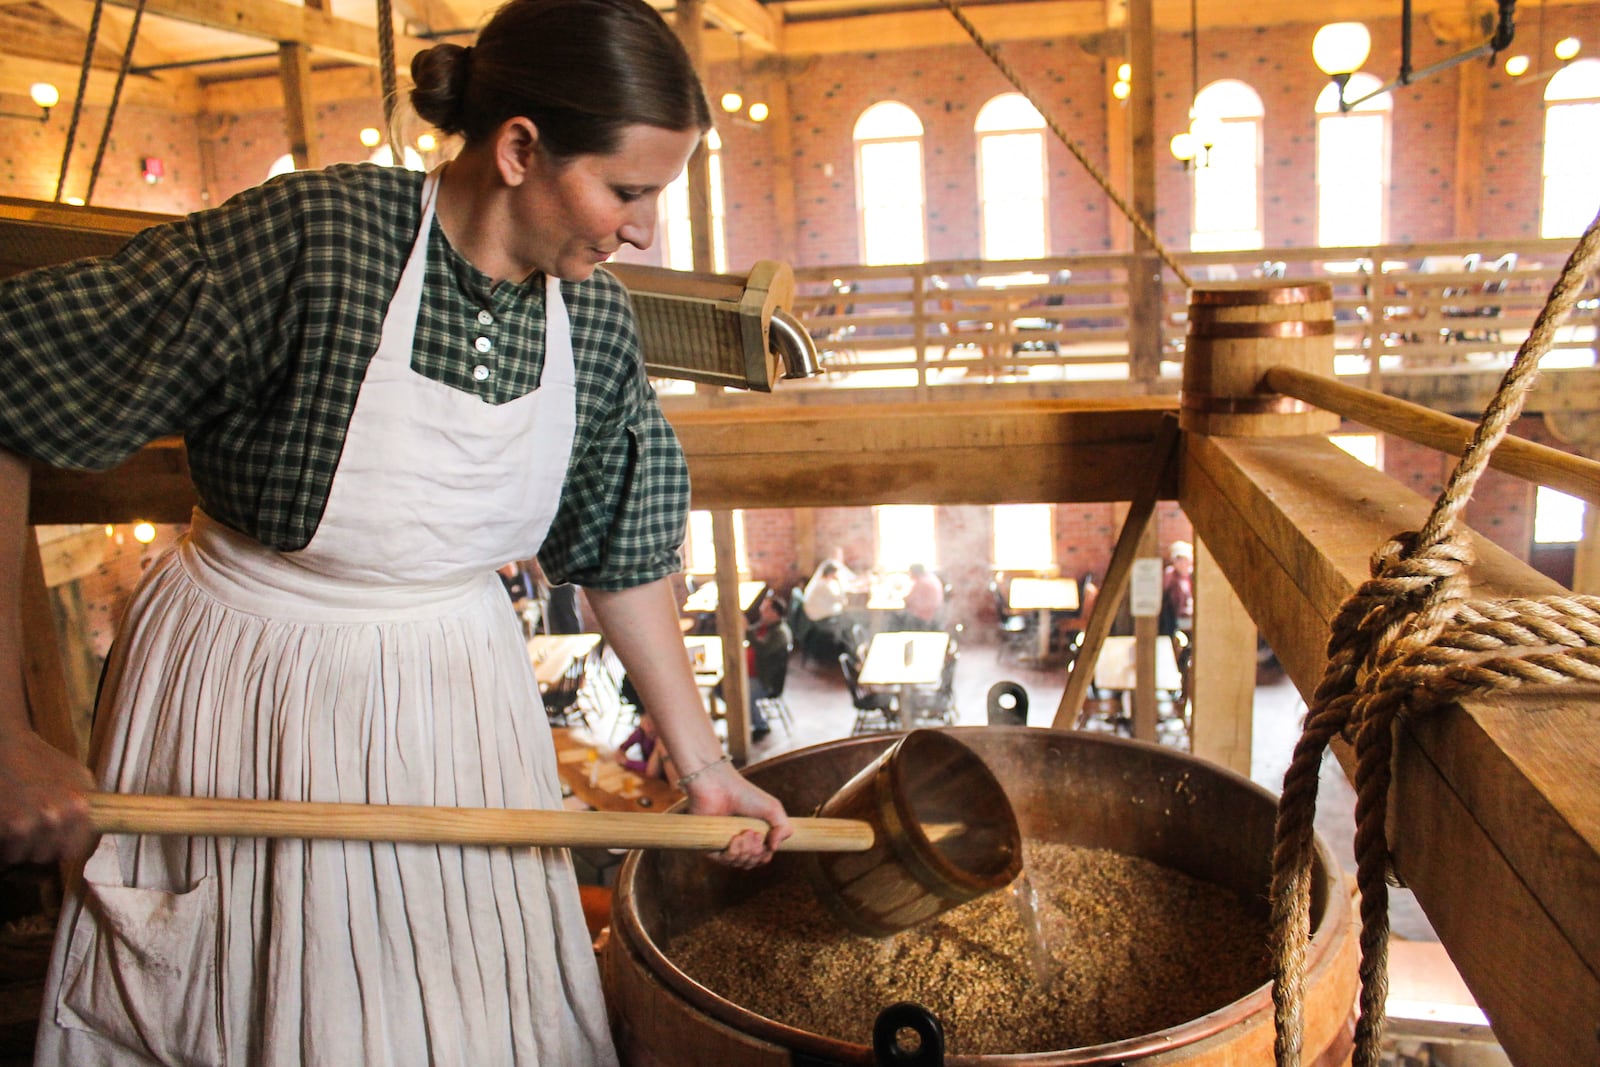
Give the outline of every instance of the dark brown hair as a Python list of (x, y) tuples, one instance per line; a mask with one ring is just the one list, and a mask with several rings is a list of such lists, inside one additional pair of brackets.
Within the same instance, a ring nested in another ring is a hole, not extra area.
[(508, 118), (524, 116), (537, 126), (542, 147), (556, 158), (614, 152), (624, 126), (642, 124), (677, 131), (710, 129), (711, 120), (703, 89), (684, 48), (658, 13), (642, 0), (510, 0), (494, 14), (471, 48), (442, 43), (417, 54), (412, 61), (412, 104), (418, 115), (446, 134), (460, 134), (469, 144), (489, 135)]

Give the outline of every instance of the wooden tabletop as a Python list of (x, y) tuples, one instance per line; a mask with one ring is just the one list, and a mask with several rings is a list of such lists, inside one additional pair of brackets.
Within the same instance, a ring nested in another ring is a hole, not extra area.
[(1072, 611), (1080, 608), (1077, 583), (1071, 578), (1039, 578), (1016, 577), (1011, 580), (1008, 595), (1008, 605), (1012, 611), (1057, 610)]
[(574, 660), (590, 653), (600, 641), (600, 634), (586, 633), (567, 635), (536, 635), (527, 639), (526, 644), (529, 656), (534, 666), (536, 678), (541, 691), (556, 683), (564, 676)]
[(624, 768), (610, 759), (614, 747), (599, 744), (586, 734), (566, 727), (553, 727), (552, 732), (561, 780), (574, 795), (590, 807), (602, 811), (631, 812), (664, 812), (680, 799), (682, 794), (666, 781), (646, 778)]
[(866, 607), (870, 610), (903, 610), (905, 605), (905, 596), (911, 586), (909, 576), (904, 574), (894, 574), (873, 578), (870, 585)]
[(860, 684), (878, 686), (933, 685), (939, 683), (949, 642), (949, 634), (939, 631), (886, 631), (873, 635), (858, 679)]
[[(1132, 690), (1136, 688), (1136, 638), (1131, 636), (1111, 636), (1106, 638), (1096, 663), (1094, 681), (1095, 687), (1112, 690)], [(1178, 668), (1171, 640), (1165, 637), (1155, 639), (1156, 666), (1155, 683), (1156, 689), (1176, 693), (1182, 690), (1181, 673)]]
[[(719, 601), (718, 586), (713, 582), (701, 586), (688, 596), (682, 608), (683, 612), (695, 614), (713, 613), (718, 609)], [(767, 587), (764, 581), (740, 581), (739, 586), (739, 606), (741, 611), (747, 611), (761, 592)]]

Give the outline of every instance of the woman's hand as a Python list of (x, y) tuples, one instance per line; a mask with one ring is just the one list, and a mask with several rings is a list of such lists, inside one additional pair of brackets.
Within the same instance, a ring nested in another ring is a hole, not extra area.
[(725, 850), (711, 854), (712, 860), (740, 869), (751, 869), (769, 863), (778, 844), (793, 834), (793, 830), (781, 802), (746, 779), (728, 763), (719, 763), (696, 775), (685, 788), (689, 798), (689, 810), (692, 814), (748, 816), (765, 821), (771, 826), (766, 834), (748, 831), (736, 835)]
[(81, 859), (91, 852), (95, 839), (85, 793), (95, 787), (88, 769), (53, 747), (31, 730), (0, 731), (0, 865), (27, 863), (53, 863), (65, 859)]

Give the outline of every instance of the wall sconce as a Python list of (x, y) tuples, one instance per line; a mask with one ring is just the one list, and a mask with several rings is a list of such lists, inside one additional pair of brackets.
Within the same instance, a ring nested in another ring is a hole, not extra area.
[(24, 113), (0, 112), (0, 116), (27, 119), (36, 119), (43, 124), (48, 122), (51, 110), (60, 102), (60, 93), (54, 85), (46, 82), (38, 82), (31, 85), (29, 94), (32, 101), (40, 110), (40, 114), (36, 115)]
[(1117, 76), (1112, 86), (1111, 92), (1114, 98), (1120, 101), (1125, 101), (1131, 95), (1131, 65), (1127, 63), (1121, 63), (1117, 70)]
[(424, 153), (433, 153), (438, 147), (438, 143), (433, 134), (426, 132), (418, 136), (416, 143), (417, 149)]
[(376, 127), (365, 127), (359, 131), (358, 137), (361, 144), (368, 149), (376, 149), (383, 139), (382, 133)]
[[(735, 115), (745, 110), (745, 96), (743, 92), (743, 78), (744, 70), (742, 54), (742, 32), (733, 32), (736, 49), (736, 87), (723, 93), (720, 99), (720, 105), (725, 112)], [(746, 114), (752, 123), (763, 123), (770, 115), (770, 107), (764, 102), (757, 100), (750, 103)]]
[(1569, 62), (1578, 55), (1581, 48), (1581, 41), (1575, 37), (1566, 37), (1556, 43), (1553, 50), (1556, 57), (1564, 63)]
[(1331, 23), (1320, 28), (1313, 41), (1313, 57), (1319, 68), (1331, 77), (1339, 89), (1339, 109), (1343, 113), (1372, 98), (1480, 56), (1488, 56), (1490, 60), (1509, 47), (1514, 37), (1514, 15), (1516, 0), (1497, 0), (1498, 20), (1492, 37), (1485, 43), (1419, 70), (1412, 70), (1412, 1), (1402, 0), (1401, 68), (1396, 79), (1355, 100), (1345, 100), (1344, 89), (1351, 75), (1361, 68), (1370, 50), (1370, 35), (1364, 25), (1355, 22)]

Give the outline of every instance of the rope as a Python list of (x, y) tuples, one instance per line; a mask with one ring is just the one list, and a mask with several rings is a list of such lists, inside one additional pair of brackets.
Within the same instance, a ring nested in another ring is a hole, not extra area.
[(1299, 1067), (1302, 1051), (1305, 948), (1308, 937), (1317, 777), (1324, 750), (1336, 735), (1355, 741), (1357, 883), (1361, 900), (1361, 987), (1353, 1066), (1378, 1067), (1387, 991), (1389, 852), (1385, 827), (1396, 723), (1403, 717), (1418, 717), (1468, 695), (1569, 679), (1600, 682), (1600, 597), (1572, 596), (1465, 601), (1472, 551), (1458, 520), (1496, 445), (1520, 413), (1540, 362), (1600, 260), (1600, 216), (1579, 240), (1421, 531), (1398, 535), (1373, 555), (1371, 575), (1341, 607), (1331, 625), (1328, 666), (1312, 700), (1280, 797), (1273, 864), (1271, 911), (1277, 1065)]
[(85, 203), (92, 203), (94, 191), (109, 142), (110, 134), (119, 104), (126, 77), (131, 65), (141, 19), (146, 5), (146, 0), (138, 0), (123, 55), (121, 64), (92, 168), (85, 196)]
[(385, 134), (390, 147), (393, 166), (404, 167), (400, 144), (396, 135), (394, 118), (398, 97), (394, 37), (394, 24), (391, 0), (377, 0), (377, 25), (380, 65), (380, 85), (385, 117)]
[(85, 103), (93, 55), (105, 0), (96, 0), (86, 38), (85, 50), (72, 117), (68, 128), (53, 201), (60, 204), (78, 127)]
[(1082, 148), (1046, 110), (1030, 91), (1016, 72), (1000, 55), (997, 49), (985, 39), (954, 0), (940, 0), (955, 19), (1000, 72), (1034, 107), (1044, 118), (1049, 128), (1073, 155), (1126, 218), (1186, 287), (1192, 284), (1189, 275), (1155, 233), (1149, 222), (1139, 215), (1115, 190), (1108, 179), (1087, 156)]

